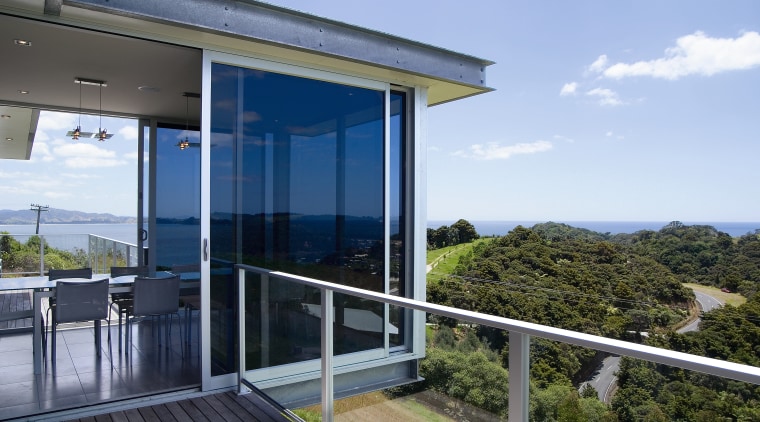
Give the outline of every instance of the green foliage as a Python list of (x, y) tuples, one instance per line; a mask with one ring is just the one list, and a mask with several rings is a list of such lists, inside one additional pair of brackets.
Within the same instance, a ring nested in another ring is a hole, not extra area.
[[(0, 233), (0, 256), (2, 260), (4, 273), (38, 273), (40, 269), (40, 250), (42, 239), (38, 236), (32, 235), (24, 242), (20, 242), (6, 233)], [(73, 252), (52, 248), (46, 242), (41, 245), (44, 251), (44, 269), (67, 269), (85, 267), (88, 261), (85, 251), (78, 249)]]
[(454, 245), (471, 242), (480, 238), (473, 225), (464, 219), (460, 219), (449, 227), (444, 225), (436, 229), (427, 228), (427, 235), (428, 249), (438, 249)]
[(449, 351), (438, 348), (430, 348), (427, 352), (427, 356), (420, 364), (420, 375), (425, 378), (424, 387), (432, 389), (462, 400), (467, 403), (500, 415), (506, 415), (508, 403), (508, 372), (497, 363), (489, 361), (485, 354), (479, 351), (465, 353), (458, 351)]
[[(688, 226), (676, 221), (659, 230), (617, 235), (601, 234), (556, 223), (539, 224), (529, 229), (519, 226), (506, 235), (472, 247), (471, 252), (460, 255), (459, 262), (451, 274), (428, 286), (428, 301), (489, 314), (621, 339), (646, 342), (652, 345), (710, 357), (760, 366), (760, 298), (756, 293), (760, 284), (760, 230), (734, 239), (710, 226)], [(583, 381), (598, 363), (600, 356), (593, 351), (534, 338), (531, 345), (531, 420), (760, 420), (760, 387), (664, 366), (622, 359), (619, 375), (619, 389), (614, 398), (611, 413), (597, 398), (593, 389), (583, 391), (580, 397), (573, 386)], [(738, 291), (749, 299), (738, 307), (728, 306), (704, 314), (699, 332), (679, 334), (672, 331), (675, 325), (684, 320), (694, 299), (693, 292), (681, 284), (688, 281)], [(439, 332), (434, 342), (459, 353), (483, 353), (485, 344), (499, 351), (503, 367), (508, 353), (505, 332), (481, 327), (474, 333)], [(457, 327), (457, 321), (441, 320), (451, 327)]]

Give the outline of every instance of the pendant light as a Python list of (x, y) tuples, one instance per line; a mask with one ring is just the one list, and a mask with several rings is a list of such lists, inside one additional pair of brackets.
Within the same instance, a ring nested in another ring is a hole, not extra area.
[(98, 140), (102, 142), (103, 141), (108, 137), (107, 134), (107, 130), (104, 128), (102, 128), (102, 89), (103, 83), (99, 84), (99, 123)]
[(181, 140), (179, 144), (180, 150), (182, 150), (186, 149), (189, 145), (188, 133), (189, 129), (189, 97), (186, 92), (184, 95), (186, 99), (186, 123), (185, 136), (184, 140)]
[[(80, 94), (79, 103), (79, 111), (78, 124), (76, 128), (67, 132), (65, 136), (73, 138), (71, 140), (78, 140), (81, 138), (96, 138), (100, 141), (103, 141), (112, 137), (112, 134), (109, 134), (106, 129), (102, 128), (102, 88), (107, 87), (107, 83), (104, 81), (77, 77), (73, 81), (79, 85)], [(87, 132), (83, 132), (81, 128), (82, 100), (82, 85), (95, 85), (99, 87), (99, 109), (100, 127), (98, 133)]]
[(79, 106), (78, 123), (77, 127), (73, 130), (71, 136), (72, 136), (72, 140), (79, 140), (79, 138), (81, 134), (81, 121), (82, 99), (82, 85), (83, 84), (79, 83)]
[(200, 94), (196, 93), (189, 92), (185, 92), (182, 94), (186, 99), (186, 120), (185, 137), (179, 141), (176, 145), (180, 150), (184, 150), (191, 146), (197, 147), (200, 146), (200, 142), (190, 142), (188, 137), (189, 129), (189, 97), (200, 98)]

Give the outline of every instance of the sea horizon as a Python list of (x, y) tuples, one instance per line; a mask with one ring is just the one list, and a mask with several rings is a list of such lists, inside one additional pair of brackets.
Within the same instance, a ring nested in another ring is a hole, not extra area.
[[(501, 236), (505, 235), (518, 226), (529, 228), (537, 224), (551, 222), (566, 224), (577, 228), (581, 228), (604, 234), (634, 233), (641, 230), (649, 230), (658, 231), (672, 221), (605, 221), (539, 220), (467, 220), (473, 225), (480, 236)], [(136, 224), (124, 223), (60, 223), (58, 224), (40, 224), (40, 235), (87, 234), (91, 234), (136, 245), (137, 234)], [(700, 222), (681, 221), (685, 225), (708, 225), (733, 237), (739, 237), (749, 233), (753, 233), (760, 228), (760, 222)], [(0, 232), (7, 232), (13, 235), (30, 235), (35, 233), (36, 224), (6, 224), (0, 226)], [(428, 220), (427, 228), (436, 229), (444, 225), (449, 226), (458, 220)]]

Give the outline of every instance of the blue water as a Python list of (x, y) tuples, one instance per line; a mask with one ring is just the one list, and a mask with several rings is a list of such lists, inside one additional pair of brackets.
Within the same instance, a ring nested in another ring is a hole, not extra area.
[[(135, 224), (41, 224), (39, 230), (39, 235), (84, 235), (91, 234), (131, 244), (137, 244), (137, 229)], [(35, 234), (36, 225), (0, 225), (0, 232), (6, 232), (16, 235)]]
[[(671, 221), (659, 222), (653, 221), (643, 222), (621, 221), (554, 221), (579, 228), (583, 228), (597, 232), (614, 234), (623, 233), (633, 233), (640, 230), (649, 230), (658, 231)], [(536, 224), (546, 221), (470, 221), (480, 236), (503, 236), (519, 225), (529, 228)], [(733, 237), (738, 237), (749, 233), (753, 233), (760, 228), (760, 222), (693, 222), (681, 221), (685, 225), (708, 225), (728, 234)], [(456, 221), (438, 220), (431, 220), (427, 224), (428, 228), (436, 229), (444, 225), (451, 225)]]

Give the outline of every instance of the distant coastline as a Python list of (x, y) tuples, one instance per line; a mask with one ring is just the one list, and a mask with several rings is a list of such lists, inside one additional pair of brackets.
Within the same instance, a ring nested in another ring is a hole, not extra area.
[[(106, 213), (91, 213), (51, 208), (40, 213), (40, 224), (136, 224), (137, 220), (135, 217), (127, 217), (117, 216)], [(0, 225), (12, 225), (37, 224), (37, 213), (28, 209), (26, 210), (0, 210)]]

